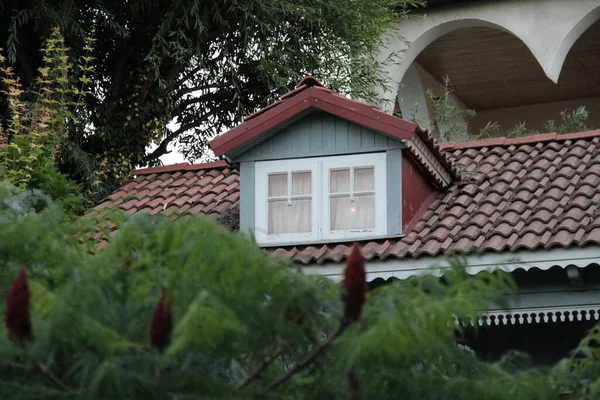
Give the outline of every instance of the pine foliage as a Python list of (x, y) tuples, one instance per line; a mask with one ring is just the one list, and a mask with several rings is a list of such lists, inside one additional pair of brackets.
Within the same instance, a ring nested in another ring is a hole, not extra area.
[[(343, 318), (350, 291), (341, 296), (340, 285), (324, 278), (297, 273), (289, 263), (258, 248), (249, 236), (233, 233), (209, 219), (195, 218), (175, 222), (157, 216), (110, 214), (110, 227), (119, 229), (116, 234), (106, 234), (107, 242), (95, 243), (87, 237), (97, 237), (97, 222), (93, 216), (73, 222), (62, 222), (61, 211), (52, 205), (38, 212), (20, 213), (0, 209), (0, 293), (7, 294), (21, 268), (26, 268), (31, 301), (32, 341), (9, 340), (6, 326), (0, 327), (0, 398), (9, 399), (423, 399), (557, 399), (558, 378), (549, 378), (544, 372), (482, 362), (456, 343), (489, 301), (501, 304), (514, 287), (508, 274), (490, 271), (473, 276), (466, 274), (463, 259), (454, 258), (441, 279), (433, 273), (378, 288), (368, 294), (359, 320)], [(360, 279), (355, 272), (345, 279)], [(2, 295), (2, 309), (7, 306)], [(344, 287), (357, 287), (347, 282)]]

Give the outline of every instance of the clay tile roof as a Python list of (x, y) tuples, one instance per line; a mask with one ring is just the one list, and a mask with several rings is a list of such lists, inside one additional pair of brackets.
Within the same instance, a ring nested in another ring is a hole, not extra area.
[(228, 165), (224, 160), (201, 164), (191, 164), (184, 163), (154, 168), (139, 169), (132, 172), (132, 179), (98, 204), (94, 209), (99, 210), (112, 207), (116, 207), (129, 213), (145, 212), (153, 215), (158, 214), (172, 215), (174, 213), (181, 215), (190, 214), (199, 214), (217, 217), (227, 210), (239, 205), (239, 173), (237, 169)]
[[(436, 195), (418, 221), (413, 222), (404, 237), (361, 242), (363, 252), (368, 259), (432, 257), (456, 252), (465, 254), (473, 251), (502, 252), (600, 244), (600, 135), (600, 130), (564, 135), (549, 134), (516, 139), (498, 138), (466, 143), (452, 143), (437, 145), (432, 138), (423, 137), (423, 144), (440, 154), (440, 162), (448, 165), (453, 177), (449, 189)], [(239, 171), (223, 161), (192, 165), (186, 163), (134, 171), (132, 180), (99, 203), (95, 208), (117, 207), (129, 213), (144, 212), (152, 214), (200, 214), (216, 217), (239, 204)], [(270, 250), (303, 264), (343, 261), (349, 255), (351, 243), (326, 244), (284, 247)]]
[[(473, 251), (502, 252), (600, 244), (600, 148), (600, 130), (561, 135), (553, 133), (521, 138), (497, 138), (465, 143), (448, 143), (437, 146), (434, 150), (444, 152), (453, 172), (460, 175), (461, 180), (454, 180), (448, 191), (439, 193), (419, 220), (412, 224), (413, 229), (402, 238), (361, 242), (363, 250), (369, 259), (412, 258), (443, 255), (455, 252), (466, 254)], [(347, 256), (351, 242), (316, 246), (291, 246), (276, 251), (302, 264), (338, 262)]]
[[(413, 157), (435, 157), (428, 161), (427, 168), (435, 169), (440, 180), (447, 179), (449, 183), (447, 190), (438, 192), (417, 220), (410, 223), (404, 237), (361, 242), (363, 251), (368, 259), (432, 257), (456, 252), (465, 254), (473, 251), (502, 252), (600, 244), (600, 130), (560, 135), (553, 133), (521, 138), (496, 138), (465, 143), (447, 143), (438, 145), (431, 135), (417, 128), (412, 141), (414, 149), (407, 146)], [(210, 163), (191, 165), (186, 163), (134, 171), (132, 180), (99, 203), (95, 208), (117, 207), (129, 213), (144, 212), (152, 214), (198, 214), (217, 216), (239, 204), (239, 171), (223, 161)], [(351, 242), (284, 247), (270, 250), (303, 264), (343, 261), (349, 255)], [(314, 78), (307, 78), (298, 85), (326, 91)]]

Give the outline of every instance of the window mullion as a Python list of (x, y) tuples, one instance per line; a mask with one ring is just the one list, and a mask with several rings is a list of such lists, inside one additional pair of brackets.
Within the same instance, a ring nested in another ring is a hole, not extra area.
[[(323, 240), (323, 232), (326, 226), (328, 226), (328, 222), (324, 221), (326, 211), (325, 207), (328, 207), (329, 197), (324, 194), (329, 192), (329, 187), (328, 183), (329, 175), (325, 173), (325, 166), (323, 160), (316, 160), (313, 165), (315, 178), (315, 186), (316, 192), (313, 196), (313, 203), (314, 208), (313, 212), (316, 217), (315, 224), (315, 229), (314, 236), (316, 240)], [(327, 190), (325, 190), (324, 185), (327, 185)]]
[(351, 167), (350, 170), (350, 201), (353, 202), (355, 201), (354, 192), (354, 167)]
[(287, 180), (288, 180), (287, 189), (287, 206), (292, 206), (292, 198), (291, 200), (292, 192), (292, 172), (290, 171), (288, 171), (288, 175)]

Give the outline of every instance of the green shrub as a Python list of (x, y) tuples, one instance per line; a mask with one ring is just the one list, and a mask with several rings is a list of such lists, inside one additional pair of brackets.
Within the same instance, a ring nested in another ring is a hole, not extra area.
[[(176, 222), (154, 216), (116, 214), (91, 216), (73, 222), (64, 222), (59, 208), (53, 205), (38, 212), (16, 213), (8, 208), (0, 209), (0, 293), (8, 293), (18, 271), (25, 267), (30, 279), (32, 341), (9, 340), (6, 325), (0, 328), (0, 397), (4, 399), (315, 399), (443, 399), (554, 399), (554, 392), (540, 372), (505, 370), (501, 365), (482, 362), (455, 342), (465, 327), (454, 320), (469, 321), (489, 302), (500, 302), (514, 287), (507, 274), (483, 273), (471, 278), (465, 271), (462, 260), (456, 258), (442, 279), (427, 275), (385, 286), (368, 294), (361, 320), (340, 327), (343, 310), (339, 286), (328, 279), (297, 273), (288, 262), (263, 252), (248, 235), (232, 233), (209, 219), (197, 218)], [(164, 321), (168, 304), (172, 304), (173, 331), (163, 352), (150, 346), (150, 334), (156, 303), (166, 288), (167, 300), (157, 321)], [(0, 189), (14, 197), (20, 195), (11, 187)]]

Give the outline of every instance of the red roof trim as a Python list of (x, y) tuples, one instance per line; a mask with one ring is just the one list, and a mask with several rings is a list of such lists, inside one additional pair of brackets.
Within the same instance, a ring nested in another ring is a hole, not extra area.
[(187, 171), (195, 171), (199, 170), (212, 169), (225, 168), (229, 166), (227, 162), (223, 160), (222, 160), (217, 161), (204, 163), (192, 164), (188, 165), (185, 169)]
[(401, 139), (410, 140), (418, 125), (412, 123), (393, 116), (375, 108), (365, 103), (358, 102), (351, 99), (321, 90), (317, 89), (315, 97), (320, 101), (315, 103), (316, 107), (324, 111), (329, 112), (337, 116), (381, 132)]
[(282, 123), (312, 106), (324, 111), (358, 124), (400, 139), (410, 140), (418, 125), (393, 116), (377, 109), (370, 105), (336, 94), (325, 88), (317, 86), (313, 86), (305, 89), (296, 94), (258, 112), (238, 126), (212, 140), (209, 144), (215, 154), (219, 156), (236, 148), (259, 136), (270, 129)]
[(403, 232), (410, 233), (418, 222), (420, 221), (424, 214), (428, 211), (430, 207), (436, 199), (438, 194), (437, 192), (432, 192), (422, 204), (409, 222), (403, 228)]
[(314, 89), (310, 88), (285, 101), (279, 102), (277, 107), (273, 107), (252, 119), (246, 121), (227, 132), (214, 138), (209, 144), (216, 156), (220, 156), (225, 153), (258, 136), (273, 127), (281, 123), (308, 108), (312, 105), (309, 101), (310, 93)]
[(317, 86), (324, 87), (324, 86), (319, 80), (314, 77), (309, 75), (300, 80), (300, 82), (296, 85), (296, 89), (304, 85), (309, 86)]
[(132, 171), (131, 175), (146, 175), (179, 171), (193, 171), (224, 168), (230, 165), (225, 161), (220, 160), (220, 161), (211, 162), (194, 164), (182, 163), (158, 167), (150, 168), (137, 169)]
[(552, 141), (560, 141), (584, 139), (587, 138), (600, 136), (600, 129), (591, 131), (565, 134), (548, 133), (517, 138), (508, 138), (504, 137), (461, 143), (456, 143), (452, 142), (448, 143), (443, 143), (439, 145), (441, 150), (453, 150), (474, 148), (491, 147), (541, 143)]

